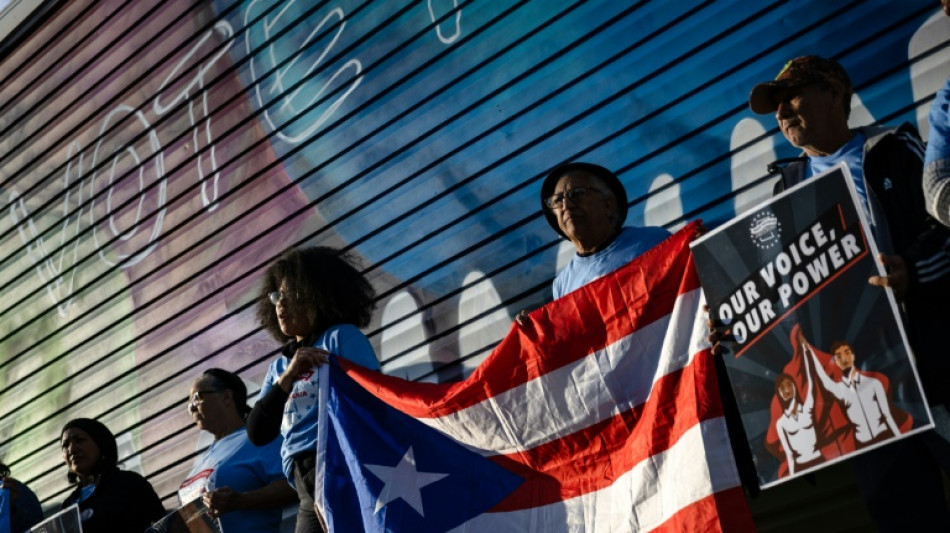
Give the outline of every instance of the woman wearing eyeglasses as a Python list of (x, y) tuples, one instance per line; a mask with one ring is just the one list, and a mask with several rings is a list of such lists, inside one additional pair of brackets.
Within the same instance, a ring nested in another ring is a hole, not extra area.
[(117, 443), (111, 431), (103, 423), (87, 418), (78, 418), (67, 422), (61, 433), (61, 446), (68, 471), (67, 478), (76, 487), (63, 503), (64, 509), (74, 504), (78, 504), (83, 533), (107, 533), (143, 531), (165, 514), (161, 501), (147, 480), (135, 472), (119, 470)]
[(189, 475), (177, 492), (182, 505), (201, 496), (211, 515), (218, 518), (224, 533), (244, 532), (253, 533), (279, 532), (283, 507), (296, 502), (296, 492), (288, 483), (282, 472), (280, 454), (281, 438), (263, 447), (256, 447), (249, 442), (245, 428), (245, 419), (250, 409), (247, 405), (247, 391), (243, 380), (235, 374), (218, 368), (213, 368), (206, 371), (193, 382), (189, 396), (188, 411), (199, 429), (209, 432), (214, 438), (214, 442), (195, 462)]
[(270, 365), (261, 390), (261, 398), (248, 417), (247, 431), (251, 441), (258, 445), (264, 445), (283, 435), (281, 453), (284, 473), (296, 489), (300, 502), (297, 519), (296, 533), (321, 532), (321, 521), (314, 508), (318, 389), (316, 368), (326, 362), (328, 353), (343, 357), (369, 368), (379, 369), (379, 363), (369, 341), (358, 328), (368, 326), (374, 306), (375, 291), (355, 265), (351, 257), (331, 248), (315, 247), (290, 251), (277, 260), (265, 273), (258, 301), (258, 317), (262, 326), (284, 345), (281, 355)]

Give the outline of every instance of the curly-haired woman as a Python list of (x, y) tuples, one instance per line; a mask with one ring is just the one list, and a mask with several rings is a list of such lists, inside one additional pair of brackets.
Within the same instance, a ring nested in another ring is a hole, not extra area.
[(281, 452), (283, 472), (295, 487), (300, 501), (296, 533), (321, 531), (321, 522), (314, 509), (318, 387), (316, 368), (326, 362), (329, 353), (378, 370), (379, 364), (371, 344), (359, 328), (368, 326), (374, 306), (375, 291), (349, 256), (332, 248), (314, 247), (289, 251), (268, 268), (261, 285), (257, 313), (261, 324), (278, 341), (285, 344), (281, 355), (270, 365), (261, 390), (261, 399), (253, 408), (247, 420), (248, 437), (256, 445), (264, 445), (283, 435)]

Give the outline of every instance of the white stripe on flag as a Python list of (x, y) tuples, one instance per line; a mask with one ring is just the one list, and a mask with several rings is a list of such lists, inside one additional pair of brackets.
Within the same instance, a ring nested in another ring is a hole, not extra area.
[[(578, 531), (593, 532), (648, 531), (661, 525), (674, 515), (692, 504), (717, 492), (739, 486), (739, 478), (733, 462), (724, 419), (719, 417), (698, 424), (689, 430), (670, 448), (642, 461), (610, 486), (566, 501), (535, 508), (501, 513), (485, 513), (451, 531), (459, 533), (465, 532), (520, 533), (524, 531)], [(636, 495), (630, 509), (631, 494)]]
[(694, 354), (707, 347), (705, 328), (700, 309), (704, 302), (701, 291), (697, 289), (680, 295), (677, 299), (672, 314), (636, 331), (602, 350), (475, 405), (438, 418), (419, 420), (476, 452), (486, 455), (506, 455), (526, 450), (573, 433), (645, 402), (655, 382), (670, 373), (682, 369), (690, 363)]

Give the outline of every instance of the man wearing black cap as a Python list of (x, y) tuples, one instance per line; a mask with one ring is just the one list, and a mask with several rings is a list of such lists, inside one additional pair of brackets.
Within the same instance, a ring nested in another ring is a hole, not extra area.
[(756, 85), (750, 95), (750, 109), (759, 114), (774, 113), (780, 129), (791, 144), (803, 150), (803, 156), (781, 169), (782, 179), (776, 183), (776, 193), (843, 162), (847, 163), (878, 246), (887, 255), (882, 259), (891, 271), (887, 277), (872, 277), (871, 284), (892, 287), (899, 298), (919, 284), (926, 288), (935, 285), (943, 290), (950, 289), (950, 257), (942, 244), (950, 237), (924, 210), (921, 183), (923, 145), (914, 127), (906, 123), (896, 128), (874, 126), (852, 129), (848, 125), (852, 88), (848, 75), (837, 62), (817, 56), (802, 56), (787, 63), (775, 80)]
[[(803, 56), (789, 61), (774, 80), (756, 85), (750, 93), (750, 108), (758, 114), (773, 113), (785, 138), (804, 152), (782, 168), (777, 161), (768, 167), (782, 174), (774, 189), (777, 193), (843, 162), (847, 164), (876, 242), (889, 275), (870, 277), (869, 284), (892, 287), (907, 314), (908, 332), (930, 406), (945, 410), (948, 389), (945, 385), (950, 359), (945, 356), (945, 343), (938, 335), (947, 322), (947, 308), (928, 305), (926, 298), (944, 302), (950, 294), (950, 233), (925, 212), (922, 187), (923, 147), (915, 128), (906, 123), (896, 128), (874, 126), (852, 129), (848, 125), (852, 92), (851, 80), (838, 62), (817, 56)], [(853, 461), (858, 482), (871, 515), (880, 531), (943, 530), (950, 527), (950, 515), (944, 500), (938, 464), (947, 470), (950, 445), (946, 438), (929, 431), (856, 457)]]
[(542, 185), (541, 192), (542, 211), (551, 227), (575, 246), (577, 252), (568, 265), (555, 277), (552, 293), (556, 299), (622, 266), (668, 237), (670, 233), (663, 228), (623, 226), (628, 208), (625, 189), (615, 174), (601, 166), (588, 163), (574, 162), (561, 165), (549, 172)]

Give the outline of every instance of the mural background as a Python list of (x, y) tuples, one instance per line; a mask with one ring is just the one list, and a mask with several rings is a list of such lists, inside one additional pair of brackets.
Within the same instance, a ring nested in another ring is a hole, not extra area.
[(856, 86), (852, 124), (912, 122), (926, 135), (926, 111), (933, 94), (950, 74), (950, 23), (932, 0), (829, 2), (682, 1), (678, 2), (428, 0), (423, 2), (254, 0), (241, 2), (79, 0), (48, 4), (45, 18), (0, 56), (0, 324), (0, 456), (52, 509), (67, 492), (58, 438), (63, 422), (75, 416), (98, 417), (118, 434), (125, 466), (145, 473), (169, 508), (192, 460), (210, 441), (195, 430), (184, 408), (188, 385), (203, 369), (216, 366), (238, 371), (255, 392), (278, 346), (256, 326), (252, 311), (258, 277), (273, 257), (290, 246), (331, 245), (355, 251), (379, 294), (377, 312), (367, 332), (387, 373), (418, 380), (445, 381), (467, 375), (505, 334), (515, 313), (550, 301), (550, 281), (572, 252), (545, 223), (536, 199), (545, 170), (565, 160), (588, 159), (618, 172), (632, 201), (627, 222), (676, 228), (698, 217), (712, 228), (771, 194), (766, 163), (795, 155), (770, 116), (755, 116), (747, 108), (748, 91), (798, 54), (815, 53), (839, 59)]

